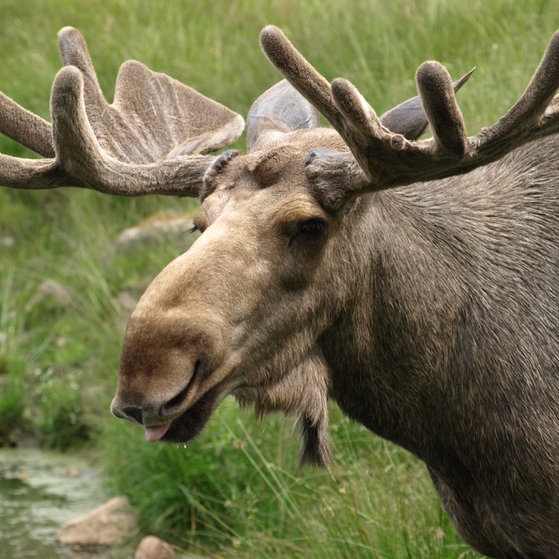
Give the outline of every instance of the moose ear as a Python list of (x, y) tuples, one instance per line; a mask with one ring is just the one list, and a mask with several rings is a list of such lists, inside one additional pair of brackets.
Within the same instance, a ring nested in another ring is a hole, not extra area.
[(247, 150), (250, 152), (260, 148), (280, 135), (300, 129), (317, 127), (319, 123), (319, 112), (295, 89), (286, 80), (282, 80), (264, 92), (252, 105), (247, 116)]
[[(424, 111), (420, 97), (416, 96), (407, 100), (386, 112), (380, 118), (381, 123), (392, 132), (401, 134), (410, 141), (419, 138), (423, 133), (428, 125), (428, 121)], [(452, 84), (456, 93), (468, 79), (475, 70), (475, 67)]]
[(428, 125), (428, 121), (422, 106), (419, 96), (416, 96), (400, 104), (386, 112), (380, 117), (381, 123), (392, 132), (402, 134), (407, 140), (414, 140), (420, 137), (424, 132)]

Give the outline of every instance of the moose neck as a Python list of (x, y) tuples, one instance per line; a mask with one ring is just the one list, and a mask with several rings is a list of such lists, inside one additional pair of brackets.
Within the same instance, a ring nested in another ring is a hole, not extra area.
[[(541, 388), (541, 375), (551, 375), (557, 366), (541, 350), (541, 335), (551, 314), (558, 314), (553, 300), (556, 259), (533, 256), (549, 254), (559, 243), (559, 229), (544, 216), (559, 213), (559, 200), (554, 176), (559, 170), (559, 159), (540, 156), (557, 152), (557, 140), (553, 138), (531, 143), (497, 162), (466, 175), (374, 194), (364, 201), (368, 209), (353, 231), (353, 243), (367, 243), (368, 252), (359, 247), (370, 277), (352, 286), (354, 298), (323, 338), (321, 346), (332, 371), (331, 395), (346, 413), (380, 435), (409, 449), (432, 466), (439, 458), (438, 449), (444, 448), (446, 458), (454, 454), (471, 467), (497, 447), (479, 436), (491, 430), (493, 437), (507, 438), (507, 433), (527, 412), (517, 394), (543, 403), (538, 410), (549, 409), (555, 422), (556, 403)], [(503, 408), (508, 410), (507, 421), (503, 421)], [(474, 436), (476, 445), (465, 443)], [(497, 424), (503, 432), (496, 435)]]
[(367, 243), (367, 250), (360, 250), (359, 254), (366, 254), (367, 261), (360, 264), (368, 268), (368, 273), (355, 275), (369, 278), (353, 289), (355, 295), (351, 304), (347, 306), (336, 324), (324, 337), (324, 352), (332, 370), (332, 396), (347, 414), (380, 435), (401, 445), (425, 459), (432, 453), (417, 441), (436, 440), (433, 435), (438, 423), (447, 420), (441, 414), (445, 403), (449, 375), (444, 373), (450, 366), (452, 348), (469, 300), (469, 282), (474, 281), (466, 272), (476, 257), (472, 235), (467, 226), (469, 210), (452, 198), (464, 184), (453, 187), (453, 181), (439, 181), (439, 184), (420, 185), (373, 194), (363, 201), (367, 209), (358, 227), (354, 229), (353, 243)]

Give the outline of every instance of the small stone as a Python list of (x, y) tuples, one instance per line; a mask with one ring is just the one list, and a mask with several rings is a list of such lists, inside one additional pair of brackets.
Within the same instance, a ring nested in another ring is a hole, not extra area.
[(155, 536), (150, 535), (143, 538), (140, 542), (135, 553), (134, 559), (171, 559), (175, 557), (175, 553), (173, 549), (169, 544)]
[(47, 304), (53, 307), (63, 308), (69, 306), (72, 301), (72, 297), (66, 288), (58, 281), (51, 279), (47, 279), (39, 285), (33, 297), (29, 303), (29, 307), (33, 307), (39, 304)]
[(14, 237), (7, 235), (9, 236), (4, 236), (0, 237), (0, 246), (1, 246), (7, 249), (11, 249), (15, 244), (15, 242), (16, 242)]

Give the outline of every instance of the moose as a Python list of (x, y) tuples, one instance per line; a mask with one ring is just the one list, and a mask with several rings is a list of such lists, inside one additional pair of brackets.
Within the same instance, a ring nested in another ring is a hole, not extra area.
[[(4, 187), (37, 189), (72, 186), (123, 196), (158, 194), (199, 197), (201, 204), (193, 224), (201, 233), (189, 250), (166, 266), (148, 287), (131, 315), (124, 338), (117, 391), (111, 406), (112, 414), (144, 426), (146, 440), (185, 442), (198, 435), (220, 402), (230, 393), (260, 414), (277, 411), (295, 415), (302, 434), (301, 460), (323, 465), (330, 459), (327, 398), (333, 399), (347, 416), (424, 460), (445, 508), (462, 537), (479, 552), (495, 558), (551, 559), (559, 557), (559, 130), (559, 32), (554, 35), (525, 93), (500, 120), (469, 137), (454, 93), (467, 77), (453, 83), (446, 68), (433, 60), (422, 64), (415, 75), (419, 95), (379, 117), (349, 81), (324, 79), (275, 26), (262, 30), (261, 47), (284, 78), (255, 101), (247, 117), (247, 154), (225, 149), (242, 134), (245, 120), (227, 108), (163, 74), (153, 72), (138, 62), (126, 61), (119, 71), (113, 104), (104, 99), (83, 37), (71, 27), (58, 34), (63, 66), (55, 78), (51, 95), (51, 124), (1, 95), (0, 131), (43, 156), (34, 160), (0, 155), (0, 182)], [(332, 128), (320, 127), (319, 114), (328, 120)], [(433, 136), (418, 139), (428, 124)]]

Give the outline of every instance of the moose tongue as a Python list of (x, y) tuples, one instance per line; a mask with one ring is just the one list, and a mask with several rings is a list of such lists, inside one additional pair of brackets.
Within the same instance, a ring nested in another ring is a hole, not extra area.
[(159, 440), (163, 437), (170, 427), (171, 423), (157, 426), (145, 426), (145, 440), (149, 442), (154, 442)]

